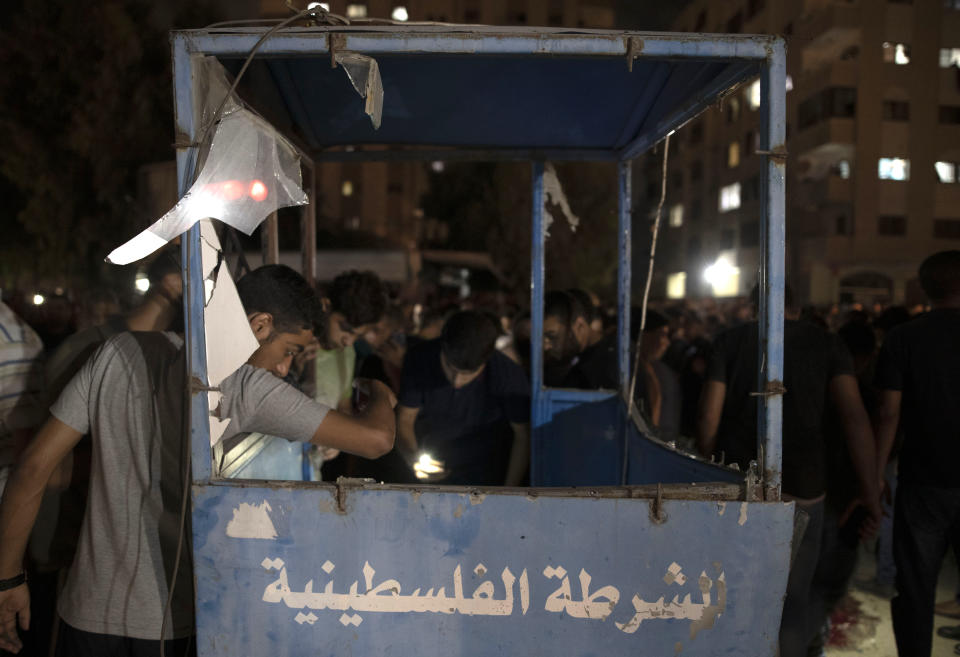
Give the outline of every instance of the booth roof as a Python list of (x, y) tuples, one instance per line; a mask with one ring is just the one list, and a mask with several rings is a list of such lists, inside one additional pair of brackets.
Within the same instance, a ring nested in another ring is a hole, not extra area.
[[(759, 74), (762, 60), (755, 55), (775, 39), (768, 36), (695, 35), (478, 27), (451, 29), (407, 27), (366, 29), (356, 28), (314, 28), (270, 37), (290, 42), (259, 51), (239, 88), (241, 96), (278, 128), (292, 136), (311, 157), (337, 147), (370, 145), (447, 147), (485, 151), (534, 151), (569, 152), (577, 160), (587, 151), (597, 159), (621, 159), (637, 155), (637, 146), (648, 147), (711, 104), (729, 89)], [(341, 46), (377, 59), (383, 87), (382, 126), (375, 130), (364, 110), (364, 102), (341, 67), (332, 68), (329, 53), (330, 34), (344, 34)], [(570, 46), (572, 36), (577, 44), (597, 39), (622, 43), (621, 54), (591, 54)], [(242, 53), (216, 53), (234, 75), (242, 65)], [(217, 43), (251, 37), (251, 30), (216, 35)], [(537, 49), (521, 53), (525, 37)], [(631, 47), (640, 55), (628, 64)], [(649, 54), (660, 44), (665, 55)], [(370, 50), (351, 49), (362, 41)], [(754, 53), (752, 57), (736, 56), (741, 52)], [(326, 38), (306, 39), (319, 33)]]

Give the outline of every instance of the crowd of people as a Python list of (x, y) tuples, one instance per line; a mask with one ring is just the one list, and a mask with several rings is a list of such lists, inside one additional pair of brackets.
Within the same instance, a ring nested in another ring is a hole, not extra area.
[[(388, 287), (372, 272), (347, 271), (317, 290), (287, 266), (267, 265), (244, 275), (236, 286), (258, 347), (246, 364), (219, 384), (223, 399), (215, 413), (232, 421), (214, 451), (214, 467), (227, 477), (334, 481), (343, 475), (399, 484), (426, 482), (448, 485), (519, 486), (529, 483), (531, 348), (542, 349), (544, 386), (583, 389), (620, 388), (616, 311), (585, 289), (553, 290), (544, 298), (543, 345), (531, 345), (531, 313), (471, 301), (435, 308), (391, 299)], [(193, 606), (190, 562), (178, 570), (174, 555), (183, 552), (184, 456), (189, 449), (184, 414), (186, 376), (179, 260), (165, 251), (150, 264), (150, 287), (136, 307), (121, 315), (104, 314), (74, 335), (58, 327), (55, 350), (7, 306), (0, 304), (0, 649), (46, 655), (53, 635), (60, 655), (153, 654), (164, 640), (179, 654), (192, 649)], [(781, 656), (821, 654), (829, 613), (850, 585), (860, 538), (877, 534), (877, 569), (873, 589), (889, 595), (900, 655), (930, 655), (936, 579), (949, 545), (960, 546), (960, 490), (955, 472), (960, 445), (960, 250), (928, 257), (918, 274), (932, 307), (797, 307), (787, 290), (784, 337), (782, 493), (806, 520), (790, 569), (780, 635)], [(631, 317), (634, 400), (658, 438), (746, 471), (757, 458), (758, 339), (754, 298), (658, 304)], [(254, 440), (262, 448), (239, 469), (226, 465)], [(960, 617), (960, 596), (936, 609)], [(25, 583), (27, 562), (33, 605)]]

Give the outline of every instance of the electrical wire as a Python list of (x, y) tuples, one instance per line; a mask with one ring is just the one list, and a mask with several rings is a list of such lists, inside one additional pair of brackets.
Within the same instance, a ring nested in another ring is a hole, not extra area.
[[(628, 396), (628, 421), (632, 416), (633, 410), (636, 404), (635, 399), (636, 381), (639, 372), (642, 338), (646, 323), (646, 316), (655, 262), (656, 249), (662, 213), (666, 197), (669, 148), (671, 133), (666, 136), (664, 143), (664, 150), (662, 166), (661, 192), (655, 216), (652, 234), (648, 267), (641, 307), (640, 324), (637, 340), (635, 346), (635, 355)], [(628, 463), (629, 441), (625, 440), (622, 470), (621, 483), (625, 485), (626, 481)], [(623, 312), (629, 312), (629, 308), (625, 308)]]
[(647, 310), (655, 262), (656, 249), (663, 207), (665, 202), (667, 183), (667, 174), (670, 134), (664, 140), (664, 150), (662, 170), (661, 193), (656, 213), (653, 227), (648, 268), (641, 308), (639, 336), (635, 347), (636, 351), (634, 365), (634, 369), (629, 390), (630, 408), (631, 413), (634, 405), (634, 396), (640, 358), (642, 334), (645, 328)]

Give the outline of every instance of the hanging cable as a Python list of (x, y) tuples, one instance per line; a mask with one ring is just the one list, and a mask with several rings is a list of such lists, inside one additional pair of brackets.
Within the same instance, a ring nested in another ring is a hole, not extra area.
[(661, 192), (653, 226), (648, 269), (642, 301), (639, 332), (635, 347), (635, 356), (629, 391), (628, 417), (632, 415), (635, 404), (635, 396), (636, 382), (639, 370), (641, 351), (642, 335), (645, 328), (647, 309), (654, 268), (656, 249), (663, 206), (664, 206), (667, 186), (667, 175), (669, 148), (671, 132), (665, 137), (662, 170)]

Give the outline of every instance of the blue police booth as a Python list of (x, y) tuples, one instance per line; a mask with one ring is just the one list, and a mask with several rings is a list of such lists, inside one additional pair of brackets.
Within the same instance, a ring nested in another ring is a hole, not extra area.
[[(214, 56), (230, 73), (245, 75), (236, 90), (245, 103), (296, 144), (306, 162), (371, 160), (528, 160), (532, 166), (531, 343), (542, 344), (544, 281), (544, 166), (548, 161), (589, 160), (619, 163), (619, 391), (562, 390), (543, 386), (541, 349), (532, 349), (531, 489), (388, 485), (350, 480), (332, 484), (229, 479), (211, 457), (203, 266), (200, 226), (191, 227), (183, 242), (191, 391), (192, 524), (199, 655), (218, 655), (678, 655), (774, 655), (794, 531), (794, 505), (780, 501), (780, 449), (784, 244), (785, 47), (778, 37), (459, 26), (366, 24), (304, 27), (215, 27), (172, 34), (180, 191), (184, 193), (194, 180), (199, 136), (198, 70), (205, 58)], [(656, 438), (629, 404), (631, 263), (631, 162), (726, 94), (759, 76), (761, 85), (759, 152), (768, 159), (763, 187), (761, 288), (760, 463), (748, 473), (704, 461)], [(369, 105), (337, 64), (345, 52), (375, 59), (382, 85), (380, 128), (372, 126)], [(377, 144), (377, 151), (336, 148)]]

